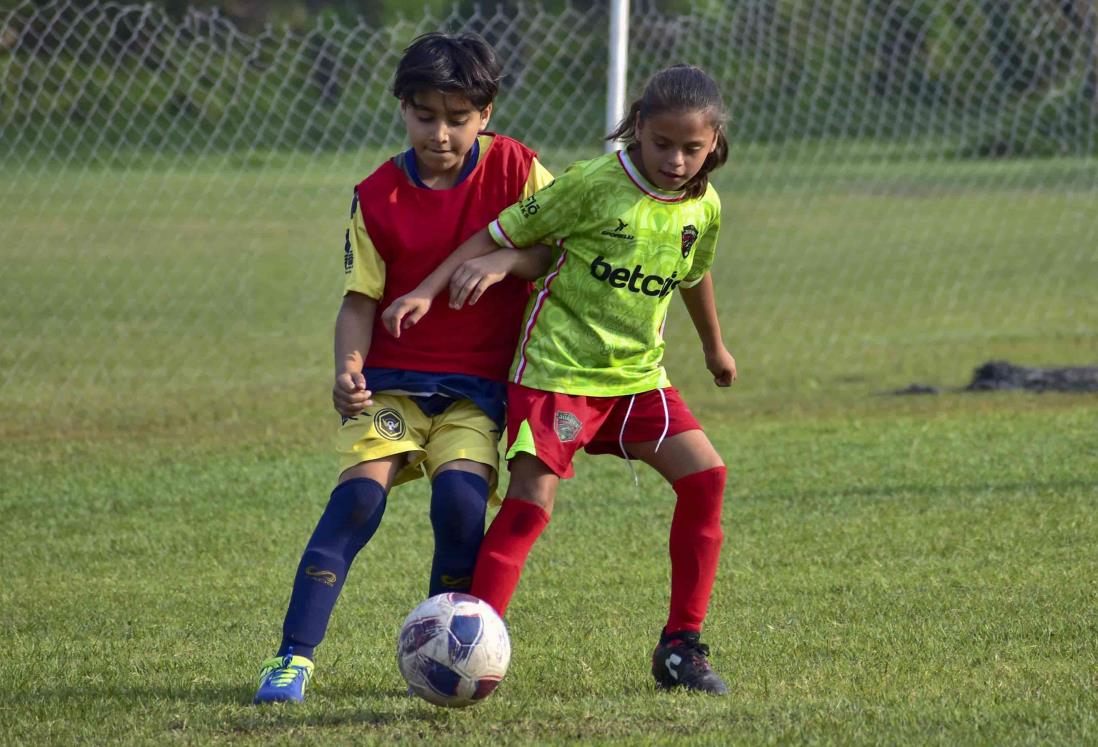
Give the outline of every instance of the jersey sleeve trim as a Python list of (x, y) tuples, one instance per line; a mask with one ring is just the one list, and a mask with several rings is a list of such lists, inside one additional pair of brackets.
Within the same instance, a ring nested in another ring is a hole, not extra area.
[(498, 218), (489, 224), (489, 232), (493, 240), (501, 247), (516, 249), (520, 248), (507, 234), (503, 228)]

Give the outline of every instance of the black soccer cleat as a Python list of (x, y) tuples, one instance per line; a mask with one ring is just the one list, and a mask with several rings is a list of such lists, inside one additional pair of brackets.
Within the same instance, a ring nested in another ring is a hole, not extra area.
[(682, 631), (673, 633), (664, 633), (653, 654), (652, 661), (652, 672), (659, 688), (669, 690), (677, 688), (723, 696), (729, 692), (725, 682), (712, 670), (708, 660), (709, 650), (707, 645), (701, 643), (697, 632)]

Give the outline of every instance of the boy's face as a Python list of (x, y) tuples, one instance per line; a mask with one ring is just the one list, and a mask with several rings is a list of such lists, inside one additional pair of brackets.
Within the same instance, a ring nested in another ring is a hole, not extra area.
[(443, 176), (451, 172), (460, 172), (466, 156), (472, 147), (479, 132), (486, 128), (491, 114), (492, 104), (481, 110), (462, 95), (437, 91), (418, 92), (401, 103), (401, 111), (406, 127), (410, 143), (414, 149), (421, 169), (421, 177)]

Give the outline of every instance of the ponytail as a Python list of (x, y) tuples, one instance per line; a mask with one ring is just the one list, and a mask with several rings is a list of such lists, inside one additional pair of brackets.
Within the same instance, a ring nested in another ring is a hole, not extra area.
[(630, 106), (629, 110), (625, 116), (619, 123), (614, 131), (609, 134), (605, 139), (608, 141), (621, 141), (629, 143), (635, 142), (635, 128), (638, 117), (641, 111), (642, 103), (642, 99), (636, 99)]
[(716, 136), (716, 145), (714, 149), (706, 158), (701, 168), (694, 177), (684, 185), (685, 196), (691, 199), (703, 196), (707, 189), (709, 181), (709, 173), (725, 164), (727, 160), (729, 147), (725, 132), (724, 124), (717, 127)]

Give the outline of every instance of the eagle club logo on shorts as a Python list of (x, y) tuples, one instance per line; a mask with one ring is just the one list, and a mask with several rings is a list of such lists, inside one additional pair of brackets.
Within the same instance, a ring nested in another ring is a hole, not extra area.
[(404, 436), (406, 431), (405, 423), (398, 412), (390, 408), (384, 408), (375, 414), (374, 419), (374, 426), (377, 431), (383, 438), (394, 441), (398, 440)]
[(573, 413), (557, 411), (555, 415), (555, 430), (561, 442), (567, 443), (573, 441), (577, 438), (582, 427), (582, 423)]
[(697, 228), (691, 224), (683, 227), (681, 238), (681, 247), (682, 255), (685, 259), (699, 236)]

